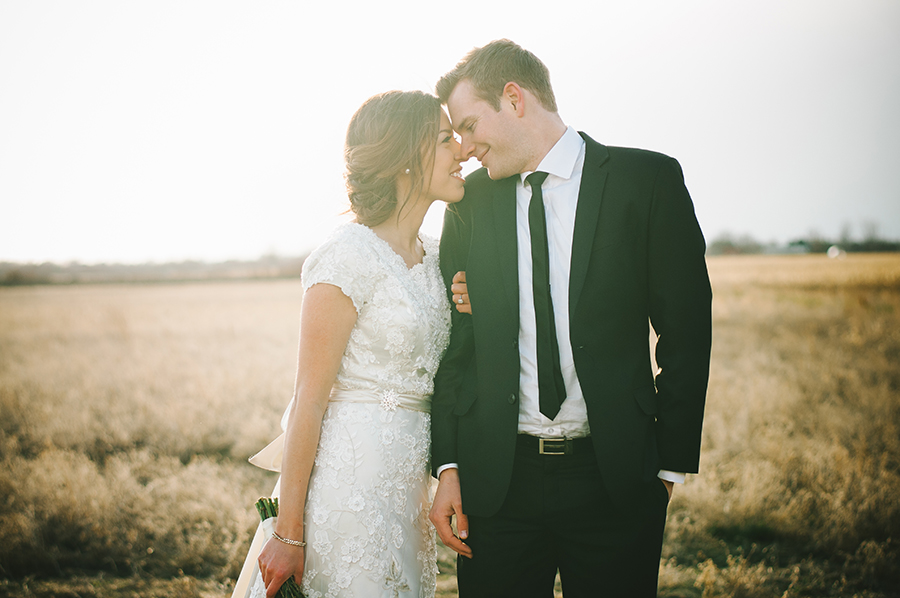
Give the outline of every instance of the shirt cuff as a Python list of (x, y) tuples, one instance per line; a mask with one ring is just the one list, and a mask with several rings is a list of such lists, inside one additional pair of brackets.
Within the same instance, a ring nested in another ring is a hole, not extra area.
[(659, 470), (658, 477), (663, 480), (673, 482), (673, 483), (684, 484), (686, 476), (686, 474), (684, 473), (668, 471), (669, 470)]
[(448, 469), (458, 469), (458, 463), (449, 463), (441, 466), (437, 468), (436, 476), (439, 480), (442, 472)]

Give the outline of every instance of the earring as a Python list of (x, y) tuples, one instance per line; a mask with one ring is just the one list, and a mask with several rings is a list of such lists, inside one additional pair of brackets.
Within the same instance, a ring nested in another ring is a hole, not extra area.
[(408, 175), (410, 174), (410, 170), (408, 167), (405, 171), (405, 174)]

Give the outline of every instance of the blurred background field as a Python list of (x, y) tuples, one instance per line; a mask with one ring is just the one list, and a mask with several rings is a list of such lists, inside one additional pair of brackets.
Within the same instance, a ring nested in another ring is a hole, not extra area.
[[(228, 596), (257, 521), (252, 501), (270, 491), (275, 476), (250, 466), (245, 459), (273, 438), (293, 385), (301, 287), (296, 279), (242, 282), (0, 287), (0, 596)], [(689, 597), (900, 596), (900, 254), (852, 254), (832, 261), (820, 255), (710, 257), (709, 264), (714, 290), (714, 349), (700, 474), (675, 490), (661, 565), (660, 596)], [(439, 595), (456, 596), (452, 557), (442, 549)]]

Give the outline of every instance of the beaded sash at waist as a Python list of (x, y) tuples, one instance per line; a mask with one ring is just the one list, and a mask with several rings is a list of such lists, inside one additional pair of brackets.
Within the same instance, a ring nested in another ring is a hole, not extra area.
[[(376, 404), (388, 411), (395, 411), (398, 407), (414, 411), (429, 413), (431, 405), (431, 396), (399, 393), (393, 390), (367, 390), (342, 388), (334, 387), (331, 392), (328, 402), (342, 402)], [(277, 438), (255, 455), (249, 458), (249, 462), (258, 467), (272, 471), (280, 472), (283, 457), (284, 439), (284, 433)], [(294, 400), (292, 399), (287, 408), (282, 419), (282, 429), (286, 430), (288, 418)]]
[(415, 411), (430, 413), (432, 396), (400, 393), (392, 389), (386, 390), (371, 390), (340, 388), (336, 387), (332, 389), (329, 402), (377, 403), (386, 410), (393, 411), (398, 407)]

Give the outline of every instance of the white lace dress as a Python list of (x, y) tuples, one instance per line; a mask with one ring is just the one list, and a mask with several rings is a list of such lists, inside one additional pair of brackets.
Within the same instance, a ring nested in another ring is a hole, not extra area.
[[(352, 300), (358, 313), (325, 414), (309, 488), (305, 514), (306, 562), (301, 586), (306, 598), (434, 597), (437, 568), (433, 528), (427, 518), (430, 502), (430, 396), (437, 367), (449, 340), (450, 308), (438, 266), (438, 242), (423, 235), (425, 261), (410, 269), (389, 245), (365, 226), (351, 223), (339, 227), (328, 241), (311, 254), (304, 265), (302, 279), (304, 290), (320, 282), (336, 285)], [(266, 596), (259, 576), (252, 584), (251, 596)]]

